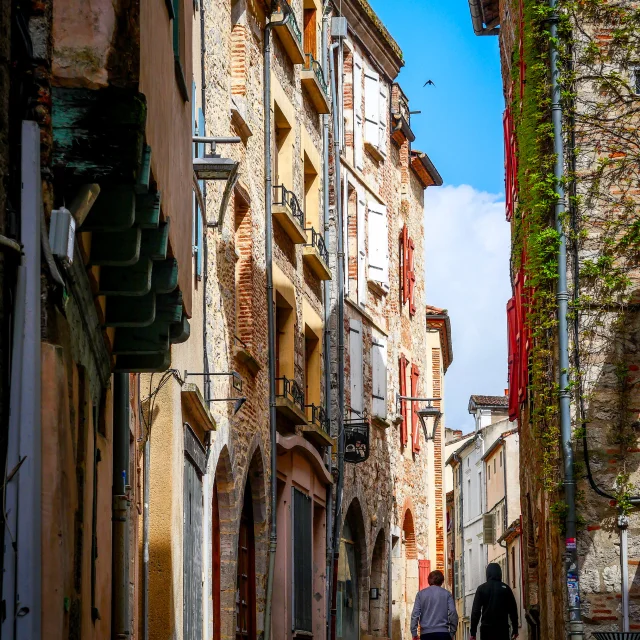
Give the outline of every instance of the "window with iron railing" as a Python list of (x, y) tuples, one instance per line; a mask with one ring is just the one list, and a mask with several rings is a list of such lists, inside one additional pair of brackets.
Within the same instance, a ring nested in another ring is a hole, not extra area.
[(322, 235), (317, 232), (313, 227), (308, 227), (305, 229), (307, 232), (307, 237), (309, 241), (305, 246), (311, 246), (315, 248), (326, 265), (330, 264), (329, 263), (329, 255), (327, 247), (324, 239)]
[(276, 397), (279, 397), (287, 399), (299, 408), (303, 413), (305, 410), (305, 397), (304, 392), (297, 382), (284, 376), (276, 378)]
[(328, 86), (326, 81), (324, 75), (322, 68), (320, 64), (314, 57), (311, 53), (306, 53), (305, 58), (304, 69), (313, 71), (318, 82), (322, 89), (325, 94), (328, 94)]
[(273, 204), (286, 206), (289, 210), (291, 214), (303, 229), (304, 228), (305, 220), (304, 212), (303, 211), (296, 196), (282, 185), (277, 185), (273, 187)]

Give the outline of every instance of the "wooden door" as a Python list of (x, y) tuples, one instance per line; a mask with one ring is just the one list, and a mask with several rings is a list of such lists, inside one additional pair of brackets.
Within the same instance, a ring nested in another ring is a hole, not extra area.
[(243, 508), (240, 522), (238, 543), (237, 564), (236, 623), (236, 640), (256, 640), (256, 596), (255, 573), (255, 552), (254, 529), (251, 494), (249, 483), (245, 491)]

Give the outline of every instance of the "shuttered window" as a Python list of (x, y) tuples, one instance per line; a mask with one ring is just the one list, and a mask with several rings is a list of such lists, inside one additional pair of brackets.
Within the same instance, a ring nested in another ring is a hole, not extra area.
[(365, 213), (366, 205), (364, 191), (361, 187), (358, 187), (357, 194), (357, 240), (358, 252), (357, 275), (357, 292), (358, 304), (362, 306), (366, 306), (368, 289), (367, 285), (366, 266), (365, 219)]
[(365, 141), (377, 148), (379, 144), (380, 134), (379, 110), (380, 106), (380, 101), (379, 76), (376, 72), (365, 66), (364, 76), (365, 76), (364, 86), (365, 92), (364, 98), (365, 118)]
[(389, 259), (388, 234), (387, 207), (375, 201), (368, 201), (368, 225), (369, 261), (368, 280), (379, 283), (388, 289), (389, 281), (389, 275), (388, 271)]
[(293, 543), (293, 579), (292, 583), (293, 601), (293, 631), (312, 632), (312, 626), (313, 582), (312, 563), (312, 503), (311, 498), (295, 488), (291, 488), (293, 493), (292, 502), (293, 506), (292, 513)]
[(419, 590), (425, 589), (429, 586), (428, 579), (429, 574), (431, 570), (431, 564), (430, 560), (427, 559), (423, 560), (419, 560)]
[(454, 574), (454, 595), (455, 599), (460, 599), (460, 580), (459, 561), (454, 559), (454, 564), (453, 568)]
[[(412, 402), (412, 414), (411, 418), (412, 430), (412, 448), (413, 452), (420, 452), (419, 423), (419, 419), (417, 414), (418, 406), (418, 402)], [(411, 397), (418, 397), (419, 370), (416, 365), (412, 365), (411, 370)]]
[(357, 169), (364, 170), (364, 162), (363, 131), (364, 127), (363, 106), (363, 65), (362, 58), (358, 55), (354, 53), (353, 62), (353, 88), (354, 110), (354, 162)]
[[(401, 396), (407, 396), (407, 386), (406, 382), (407, 376), (407, 370), (408, 362), (403, 353), (399, 359), (399, 387)], [(403, 400), (401, 404), (402, 421), (400, 429), (401, 441), (401, 446), (406, 446), (408, 439), (408, 419), (407, 402)]]
[(388, 91), (387, 86), (384, 81), (379, 81), (379, 111), (378, 115), (379, 121), (379, 135), (377, 147), (382, 154), (386, 155), (388, 131), (387, 127), (388, 125), (389, 110), (388, 105)]
[(386, 420), (387, 414), (387, 342), (385, 338), (379, 337), (374, 337), (372, 344), (372, 394), (373, 398), (372, 405), (372, 411), (373, 415)]
[(363, 347), (362, 324), (360, 321), (353, 319), (350, 322), (349, 343), (350, 365), (351, 395), (350, 405), (352, 410), (356, 412), (361, 413), (364, 407), (363, 398), (364, 391), (363, 386)]

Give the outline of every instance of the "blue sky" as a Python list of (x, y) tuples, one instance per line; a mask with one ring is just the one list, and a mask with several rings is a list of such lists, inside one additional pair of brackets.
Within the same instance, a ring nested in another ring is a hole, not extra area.
[[(474, 35), (467, 0), (368, 0), (403, 50), (405, 63), (398, 80), (409, 99), (411, 110), (422, 110), (421, 114), (412, 116), (411, 125), (416, 137), (413, 147), (427, 153), (446, 182), (443, 187), (428, 189), (425, 196), (425, 275), (428, 304), (448, 309), (452, 325), (454, 361), (446, 376), (446, 426), (468, 431), (473, 427), (466, 405), (471, 394), (501, 395), (507, 386), (506, 357), (506, 303), (511, 294), (508, 273), (509, 245), (509, 226), (504, 217), (504, 170), (502, 134), (502, 112), (504, 108), (497, 37), (478, 37)], [(429, 78), (437, 85), (422, 87)]]

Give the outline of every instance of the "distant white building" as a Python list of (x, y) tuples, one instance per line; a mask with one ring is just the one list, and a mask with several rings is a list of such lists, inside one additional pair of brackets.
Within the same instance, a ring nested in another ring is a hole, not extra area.
[(476, 590), (485, 580), (485, 572), (488, 561), (488, 545), (484, 545), (483, 516), (492, 505), (487, 505), (484, 455), (500, 435), (513, 429), (515, 425), (508, 420), (507, 396), (485, 396), (473, 395), (469, 402), (469, 412), (475, 418), (475, 430), (472, 436), (464, 441), (448, 458), (447, 464), (452, 469), (455, 511), (451, 535), (455, 536), (454, 551), (454, 593), (461, 622), (458, 629), (457, 640), (468, 640), (470, 633), (470, 616)]

